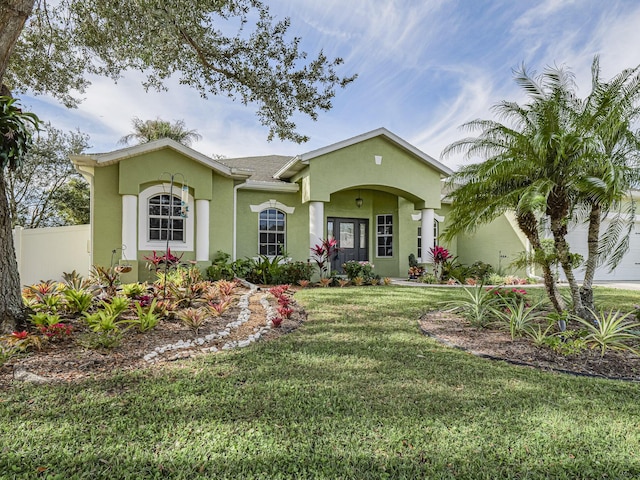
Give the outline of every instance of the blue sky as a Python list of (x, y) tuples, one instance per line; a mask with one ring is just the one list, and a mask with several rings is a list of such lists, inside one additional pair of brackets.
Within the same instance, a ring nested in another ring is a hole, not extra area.
[[(266, 140), (268, 132), (255, 117), (254, 108), (221, 97), (204, 100), (193, 90), (171, 81), (168, 92), (144, 92), (139, 74), (129, 73), (116, 84), (107, 79), (95, 78), (78, 109), (69, 110), (47, 97), (23, 97), (22, 103), (59, 128), (80, 130), (91, 135), (91, 151), (102, 152), (116, 149), (118, 140), (131, 131), (131, 117), (145, 119), (184, 120), (188, 128), (195, 129), (204, 137), (192, 147), (206, 155), (219, 154), (229, 157), (275, 154), (297, 155), (383, 126), (437, 159), (446, 145), (466, 135), (459, 127), (463, 123), (476, 118), (492, 118), (491, 105), (505, 99), (519, 101), (524, 98), (512, 79), (512, 70), (524, 64), (531, 70), (542, 71), (546, 65), (567, 65), (575, 73), (581, 96), (589, 94), (591, 61), (599, 53), (604, 79), (640, 63), (640, 3), (636, 0), (359, 0), (275, 0), (269, 3), (272, 15), (279, 19), (291, 17), (290, 35), (302, 37), (302, 48), (313, 58), (322, 49), (330, 58), (340, 56), (346, 61), (339, 69), (342, 75), (359, 74), (358, 79), (343, 90), (338, 90), (332, 111), (321, 113), (316, 123), (304, 117), (296, 117), (299, 131), (312, 138), (304, 144)], [(453, 156), (442, 161), (454, 169), (465, 161)]]

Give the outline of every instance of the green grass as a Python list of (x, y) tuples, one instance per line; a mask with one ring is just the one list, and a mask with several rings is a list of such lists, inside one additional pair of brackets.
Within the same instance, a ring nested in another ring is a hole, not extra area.
[[(190, 479), (197, 478), (342, 478), (462, 478), (483, 479), (506, 478), (640, 478), (640, 385), (553, 374), (481, 359), (443, 346), (418, 333), (417, 319), (421, 312), (461, 294), (453, 289), (385, 287), (356, 288), (304, 290), (295, 295), (309, 313), (309, 321), (292, 334), (242, 350), (169, 365), (158, 370), (119, 375), (107, 381), (89, 381), (78, 385), (22, 386), (0, 393), (0, 478), (121, 479), (168, 478)], [(604, 303), (633, 302), (634, 291), (603, 295)]]

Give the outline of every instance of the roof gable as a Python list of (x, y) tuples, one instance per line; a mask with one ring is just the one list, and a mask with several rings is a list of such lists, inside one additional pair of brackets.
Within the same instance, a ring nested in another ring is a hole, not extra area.
[(71, 160), (77, 165), (104, 166), (115, 164), (127, 159), (164, 149), (169, 149), (175, 151), (188, 158), (194, 161), (210, 168), (214, 171), (226, 177), (243, 179), (251, 176), (252, 172), (244, 168), (233, 167), (226, 165), (180, 143), (168, 138), (161, 139), (106, 153), (76, 155), (71, 156)]
[(385, 128), (379, 128), (366, 133), (294, 157), (275, 173), (274, 178), (285, 179), (290, 178), (301, 170), (307, 165), (311, 159), (346, 148), (376, 137), (383, 137), (400, 148), (408, 152), (437, 171), (444, 176), (452, 175), (453, 171), (441, 163)]

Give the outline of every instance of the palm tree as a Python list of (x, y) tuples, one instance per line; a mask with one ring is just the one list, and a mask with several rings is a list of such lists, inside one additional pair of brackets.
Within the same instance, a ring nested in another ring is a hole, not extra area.
[[(588, 256), (585, 265), (585, 276), (580, 291), (584, 306), (594, 311), (592, 284), (596, 268), (607, 259), (610, 269), (616, 267), (628, 249), (629, 235), (634, 224), (635, 208), (631, 190), (640, 180), (640, 171), (637, 167), (640, 149), (640, 136), (631, 128), (638, 119), (640, 110), (636, 104), (640, 91), (640, 67), (625, 70), (608, 82), (603, 82), (600, 77), (599, 59), (596, 55), (592, 64), (592, 91), (585, 101), (581, 120), (585, 128), (593, 130), (598, 144), (598, 150), (588, 165), (591, 176), (586, 178), (581, 186), (584, 213), (588, 218)], [(602, 238), (599, 231), (603, 218), (611, 213), (615, 214)]]
[[(494, 107), (498, 116), (510, 122), (511, 128), (495, 121), (477, 120), (466, 124), (466, 128), (482, 130), (479, 137), (463, 139), (447, 147), (445, 154), (463, 150), (469, 158), (478, 154), (487, 159), (483, 164), (467, 166), (450, 178), (450, 183), (462, 185), (451, 194), (454, 204), (451, 218), (453, 226), (447, 234), (448, 239), (460, 232), (472, 230), (476, 222), (486, 223), (507, 210), (515, 210), (519, 225), (531, 243), (538, 259), (546, 258), (540, 247), (538, 228), (539, 220), (544, 220), (553, 237), (555, 254), (569, 282), (574, 312), (585, 319), (589, 317), (589, 308), (593, 309), (591, 286), (596, 266), (605, 259), (614, 267), (626, 251), (634, 211), (633, 202), (622, 213), (623, 199), (630, 198), (629, 189), (637, 183), (640, 176), (636, 167), (640, 141), (631, 126), (638, 117), (637, 99), (640, 93), (639, 67), (622, 72), (607, 84), (600, 79), (599, 61), (595, 57), (592, 69), (593, 92), (584, 100), (576, 98), (573, 74), (561, 68), (548, 68), (539, 78), (532, 77), (523, 68), (516, 73), (516, 81), (526, 92), (530, 101), (522, 106), (515, 103), (503, 102)], [(566, 237), (569, 225), (588, 217), (588, 256), (583, 287), (577, 284), (574, 273), (575, 257), (571, 252)], [(556, 289), (549, 283), (554, 280), (549, 265), (542, 265), (547, 291), (555, 309), (563, 308)], [(601, 218), (615, 210), (620, 213), (600, 239)]]
[(169, 138), (189, 147), (193, 141), (199, 140), (203, 137), (194, 130), (187, 130), (184, 120), (179, 120), (173, 123), (156, 118), (155, 120), (148, 120), (144, 121), (136, 117), (132, 119), (133, 132), (122, 137), (118, 143), (126, 145), (135, 140), (138, 144), (146, 143), (163, 138)]
[(557, 311), (565, 309), (556, 287), (553, 272), (542, 247), (540, 221), (545, 219), (553, 237), (557, 258), (570, 285), (574, 310), (579, 315), (585, 315), (573, 269), (573, 259), (566, 238), (567, 226), (575, 211), (576, 185), (582, 175), (581, 162), (591, 150), (593, 142), (577, 127), (580, 104), (574, 93), (575, 86), (572, 73), (560, 68), (549, 68), (538, 78), (529, 75), (524, 67), (515, 74), (516, 82), (522, 87), (529, 98), (529, 102), (521, 106), (513, 102), (501, 102), (494, 107), (495, 112), (511, 126), (495, 121), (477, 120), (464, 125), (469, 129), (481, 131), (480, 136), (464, 139), (454, 143), (445, 149), (444, 155), (463, 150), (469, 158), (478, 154), (487, 159), (483, 163), (466, 167), (451, 177), (450, 182), (462, 184), (458, 189), (453, 191), (452, 228), (446, 233), (449, 239), (459, 232), (473, 229), (475, 222), (485, 223), (508, 210), (515, 211), (518, 224), (529, 240), (537, 258), (542, 259), (543, 276), (548, 295)]
[(467, 138), (454, 143), (445, 149), (444, 156), (459, 151), (465, 151), (468, 158), (479, 154), (487, 159), (482, 163), (472, 164), (461, 169), (449, 178), (450, 196), (453, 206), (449, 216), (450, 225), (444, 233), (445, 240), (450, 240), (461, 232), (472, 233), (479, 224), (488, 223), (508, 211), (514, 211), (518, 225), (528, 239), (541, 265), (547, 293), (555, 309), (560, 312), (566, 308), (558, 291), (552, 266), (544, 252), (540, 231), (540, 218), (543, 214), (544, 200), (541, 195), (537, 195), (532, 185), (536, 175), (536, 164), (532, 159), (536, 154), (529, 133), (533, 126), (528, 110), (514, 103), (502, 102), (493, 108), (498, 114), (511, 119), (514, 124), (513, 128), (491, 120), (477, 120), (467, 123), (464, 127), (473, 130), (479, 129), (483, 132), (476, 138)]

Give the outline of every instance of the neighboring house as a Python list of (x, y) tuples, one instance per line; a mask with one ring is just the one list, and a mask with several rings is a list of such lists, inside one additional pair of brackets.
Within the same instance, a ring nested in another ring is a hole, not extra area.
[[(92, 264), (109, 266), (115, 260), (132, 264), (133, 269), (124, 280), (129, 281), (148, 278), (144, 257), (155, 251), (164, 252), (168, 234), (171, 251), (206, 268), (216, 251), (227, 252), (233, 259), (286, 253), (291, 259), (307, 261), (310, 257), (310, 248), (324, 238), (335, 236), (341, 249), (331, 268), (340, 271), (342, 263), (348, 260), (370, 261), (381, 276), (404, 277), (408, 269), (408, 256), (412, 253), (428, 263), (428, 249), (436, 243), (440, 227), (445, 229), (448, 205), (442, 203), (442, 179), (452, 173), (450, 169), (386, 129), (382, 128), (294, 157), (268, 156), (215, 160), (172, 140), (165, 139), (107, 153), (75, 156), (71, 159), (91, 185)], [(515, 255), (527, 248), (527, 242), (507, 215), (480, 229), (473, 238), (459, 237), (447, 247), (464, 263), (470, 264), (479, 260), (506, 268)], [(172, 173), (174, 181), (173, 191), (169, 188)], [(183, 201), (189, 206), (184, 217)]]

